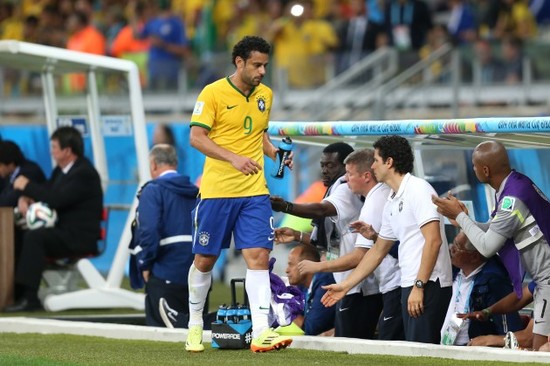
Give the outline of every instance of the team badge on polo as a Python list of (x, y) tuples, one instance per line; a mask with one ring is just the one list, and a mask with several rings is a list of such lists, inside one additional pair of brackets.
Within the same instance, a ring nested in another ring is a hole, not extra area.
[(258, 99), (257, 97), (257, 101), (258, 109), (262, 112), (264, 112), (266, 109), (266, 103), (263, 97), (259, 97)]
[(198, 240), (198, 243), (202, 246), (206, 246), (209, 244), (209, 240), (210, 234), (207, 232), (200, 232)]
[(514, 208), (515, 202), (515, 198), (507, 196), (503, 198), (501, 205), (501, 210), (504, 211), (511, 212)]

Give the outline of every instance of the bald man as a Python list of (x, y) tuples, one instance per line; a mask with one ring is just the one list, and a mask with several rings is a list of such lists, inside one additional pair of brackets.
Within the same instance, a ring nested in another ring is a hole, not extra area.
[(517, 297), (522, 298), (521, 285), (524, 267), (537, 285), (534, 294), (534, 330), (533, 349), (537, 350), (546, 342), (550, 332), (550, 264), (550, 221), (547, 216), (550, 211), (550, 201), (528, 177), (511, 169), (506, 149), (501, 143), (494, 141), (486, 141), (478, 145), (474, 150), (472, 157), (473, 169), (480, 182), (488, 184), (496, 190), (496, 203), (489, 222), (485, 223), (476, 222), (470, 219), (463, 204), (451, 195), (445, 198), (433, 197), (433, 201), (438, 207), (438, 211), (452, 220), (461, 227), (475, 248), (486, 257), (490, 257), (498, 253), (512, 280)]

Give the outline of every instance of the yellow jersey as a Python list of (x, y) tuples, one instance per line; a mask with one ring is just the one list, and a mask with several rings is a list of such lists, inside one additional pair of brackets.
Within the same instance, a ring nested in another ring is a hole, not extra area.
[[(206, 86), (198, 96), (191, 119), (190, 126), (198, 126), (209, 130), (208, 137), (219, 146), (241, 156), (246, 156), (254, 160), (264, 167), (263, 134), (267, 131), (272, 102), (272, 92), (270, 88), (262, 84), (255, 87), (247, 97), (226, 77)], [(206, 156), (200, 188), (201, 199), (212, 198), (227, 198), (255, 196), (269, 194), (263, 170), (257, 174), (247, 176), (236, 169), (228, 162)]]

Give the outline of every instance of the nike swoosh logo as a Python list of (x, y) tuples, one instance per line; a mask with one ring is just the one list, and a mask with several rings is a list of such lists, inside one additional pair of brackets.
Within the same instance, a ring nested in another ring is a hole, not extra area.
[(201, 303), (199, 302), (195, 302), (197, 303), (193, 302), (190, 301), (189, 303), (192, 305), (197, 305)]
[(260, 306), (259, 309), (262, 310), (269, 310), (269, 307), (264, 307)]
[(274, 239), (274, 237), (270, 237), (272, 236), (268, 237), (268, 241), (273, 241)]
[(540, 320), (540, 321), (535, 320), (534, 323), (537, 324), (538, 324), (546, 322), (544, 320)]
[(389, 320), (393, 318), (393, 316), (391, 317), (383, 317), (383, 321), (385, 321)]
[(338, 312), (342, 312), (350, 309), (349, 308), (349, 307), (345, 308), (341, 308), (337, 309), (340, 311)]
[(229, 110), (234, 108), (238, 105), (234, 105), (230, 106), (227, 106), (228, 111)]

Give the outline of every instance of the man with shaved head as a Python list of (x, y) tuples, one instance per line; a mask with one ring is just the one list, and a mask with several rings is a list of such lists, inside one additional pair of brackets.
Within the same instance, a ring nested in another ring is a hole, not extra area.
[(473, 169), (480, 182), (488, 184), (496, 190), (496, 203), (489, 222), (485, 223), (476, 222), (470, 219), (463, 204), (451, 195), (445, 198), (433, 197), (433, 201), (438, 207), (438, 211), (457, 223), (463, 230), (475, 248), (486, 257), (490, 257), (498, 253), (509, 274), (518, 298), (522, 298), (521, 287), (524, 267), (529, 273), (537, 285), (534, 294), (534, 332), (533, 347), (536, 351), (545, 343), (550, 333), (550, 309), (548, 305), (550, 301), (550, 221), (547, 215), (550, 211), (550, 201), (534, 183), (526, 176), (517, 172), (511, 168), (505, 147), (500, 142), (486, 141), (476, 147), (472, 156)]

